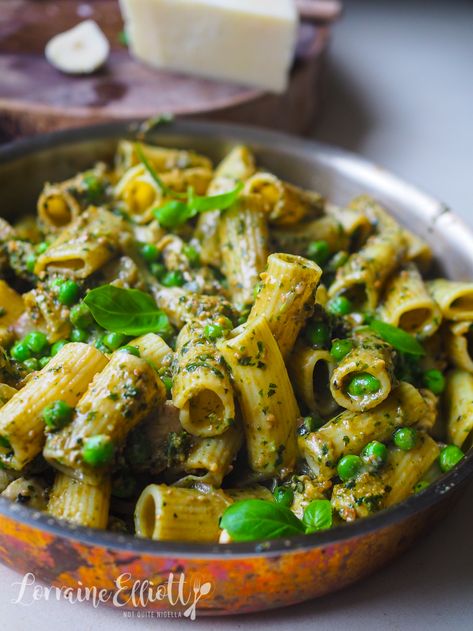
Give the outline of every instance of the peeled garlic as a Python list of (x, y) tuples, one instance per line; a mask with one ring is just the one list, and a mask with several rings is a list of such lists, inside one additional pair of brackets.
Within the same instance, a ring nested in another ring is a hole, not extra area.
[(46, 44), (45, 55), (50, 64), (66, 74), (88, 74), (93, 72), (105, 63), (108, 57), (110, 49), (108, 40), (96, 22), (92, 20), (85, 20), (73, 28), (55, 36)]

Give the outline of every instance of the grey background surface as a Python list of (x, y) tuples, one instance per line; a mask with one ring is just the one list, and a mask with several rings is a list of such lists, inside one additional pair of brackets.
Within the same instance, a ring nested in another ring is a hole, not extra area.
[[(402, 176), (443, 200), (473, 225), (473, 2), (413, 0), (399, 1), (354, 0), (345, 2), (345, 17), (336, 29), (327, 76), (328, 90), (324, 116), (314, 131), (314, 137), (355, 151)], [(263, 631), (320, 629), (324, 631), (419, 630), (473, 630), (473, 490), (471, 485), (464, 497), (447, 518), (409, 551), (386, 568), (359, 584), (319, 600), (273, 612), (225, 619), (201, 619), (189, 624), (211, 631), (245, 629)], [(8, 629), (121, 631), (125, 629), (176, 629), (184, 626), (185, 622), (150, 619), (127, 619), (118, 611), (44, 600), (25, 606), (11, 604), (18, 592), (18, 574), (0, 566), (0, 620)]]

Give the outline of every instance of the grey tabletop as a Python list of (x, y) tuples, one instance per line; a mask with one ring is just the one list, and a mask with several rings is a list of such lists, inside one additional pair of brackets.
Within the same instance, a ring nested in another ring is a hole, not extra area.
[[(378, 0), (345, 1), (346, 14), (336, 29), (327, 72), (328, 90), (324, 114), (313, 133), (316, 138), (353, 150), (402, 176), (445, 201), (473, 225), (473, 2), (415, 0), (383, 3)], [(473, 486), (470, 486), (462, 500), (442, 523), (435, 526), (411, 550), (371, 577), (345, 590), (315, 601), (273, 612), (223, 619), (198, 619), (193, 624), (208, 631), (246, 629), (296, 630), (311, 627), (322, 631), (363, 630), (443, 630), (449, 627), (458, 631), (473, 629)], [(177, 629), (185, 623), (168, 620), (125, 618), (120, 611), (42, 599), (26, 604), (12, 604), (18, 593), (18, 575), (0, 566), (0, 618), (6, 628), (25, 630), (33, 626), (38, 631), (57, 629), (106, 631), (139, 628)]]

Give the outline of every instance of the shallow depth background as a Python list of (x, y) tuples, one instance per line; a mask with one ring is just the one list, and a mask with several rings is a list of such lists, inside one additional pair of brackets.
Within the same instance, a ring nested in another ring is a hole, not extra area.
[[(335, 30), (327, 76), (327, 95), (324, 114), (313, 134), (315, 138), (355, 151), (402, 176), (443, 200), (473, 226), (473, 1), (457, 0), (438, 2), (431, 0), (345, 0), (345, 16)], [(306, 631), (309, 627), (318, 631), (423, 630), (471, 630), (473, 614), (473, 548), (470, 541), (473, 524), (473, 488), (470, 484), (469, 491), (449, 517), (402, 557), (372, 577), (353, 587), (319, 600), (278, 611), (230, 619), (199, 620), (189, 624), (206, 631), (233, 631), (237, 629), (265, 631)], [(36, 602), (27, 607), (11, 604), (19, 589), (10, 583), (20, 580), (16, 574), (0, 566), (0, 617), (7, 628), (24, 631), (34, 625), (35, 630), (102, 631), (132, 629), (181, 629), (185, 622), (170, 620), (124, 618), (121, 612), (64, 602)]]

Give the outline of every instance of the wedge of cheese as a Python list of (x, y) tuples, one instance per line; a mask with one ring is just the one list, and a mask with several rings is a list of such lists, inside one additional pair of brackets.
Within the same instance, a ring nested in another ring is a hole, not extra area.
[(234, 82), (262, 88), (281, 93), (286, 87), (295, 47), (298, 16), (293, 0), (120, 0), (121, 7), (131, 51), (139, 59), (156, 67), (209, 78)]

